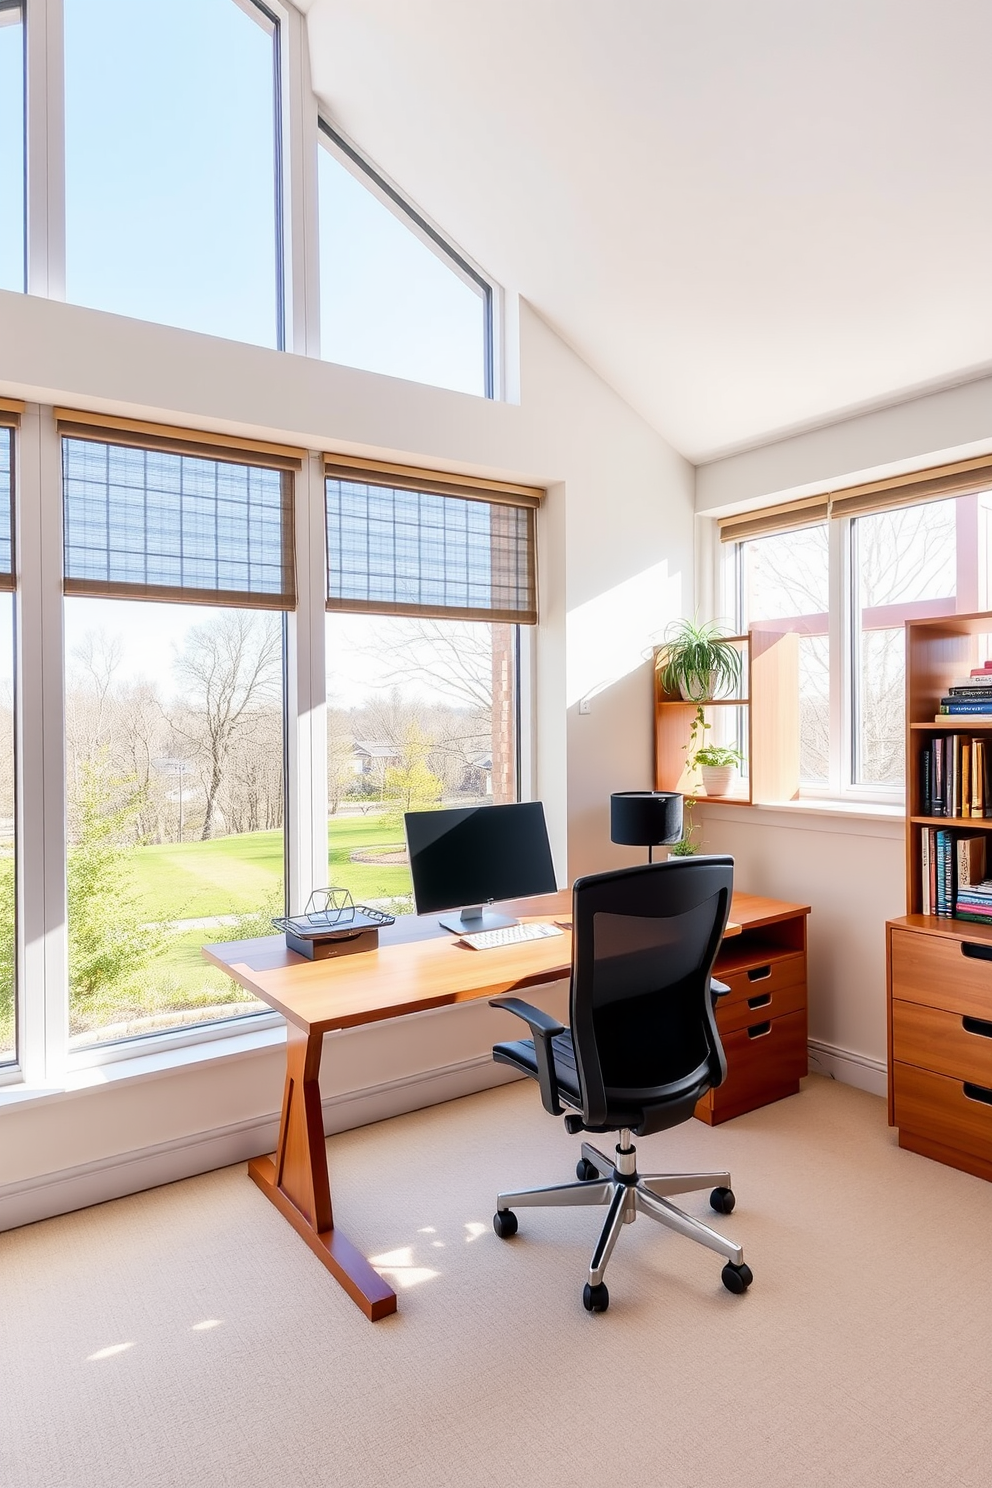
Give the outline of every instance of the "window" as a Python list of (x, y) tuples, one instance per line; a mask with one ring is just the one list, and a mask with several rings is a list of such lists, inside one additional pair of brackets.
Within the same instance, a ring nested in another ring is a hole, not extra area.
[(985, 610), (992, 602), (992, 467), (979, 460), (942, 469), (722, 521), (724, 595), (741, 628), (759, 620), (763, 627), (799, 633), (799, 698), (802, 793), (900, 800), (904, 783), (904, 623), (906, 619)]
[(25, 218), (24, 43), (23, 8), (21, 4), (0, 0), (0, 205), (0, 289), (23, 291), (25, 287)]
[(399, 914), (414, 908), (402, 820), (405, 811), (515, 801), (521, 796), (518, 756), (520, 627), (536, 620), (534, 556), (534, 492), (508, 489), (461, 495), (467, 487), (426, 472), (352, 468), (330, 461), (326, 485), (328, 584), (326, 636), (328, 726), (329, 882), (351, 887), (356, 896)]
[(264, 6), (222, 0), (65, 0), (66, 293), (72, 302), (265, 346), (282, 346), (279, 137), (279, 27)]
[[(13, 476), (13, 428), (0, 423), (0, 1066), (15, 1063), (17, 1055), (16, 904), (14, 702), (14, 633), (12, 546)], [(0, 406), (0, 421), (7, 417)]]
[(294, 606), (291, 470), (252, 463), (250, 453), (126, 445), (63, 417), (70, 1049), (220, 1020), (261, 1009), (199, 955), (202, 943), (270, 933), (272, 916), (285, 913), (283, 611)]
[(321, 354), (325, 359), (362, 369), (483, 396), (492, 396), (491, 291), (487, 283), (339, 137), (322, 124), (318, 154)]

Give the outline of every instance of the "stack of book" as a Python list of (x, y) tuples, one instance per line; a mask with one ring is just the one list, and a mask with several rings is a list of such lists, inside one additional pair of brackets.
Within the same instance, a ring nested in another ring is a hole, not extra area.
[(934, 717), (937, 722), (945, 721), (950, 716), (992, 716), (992, 661), (986, 661), (982, 667), (973, 668), (969, 676), (957, 679), (951, 684), (946, 695), (941, 700), (939, 713)]
[(972, 922), (992, 925), (992, 880), (984, 879), (980, 883), (959, 887), (955, 901), (955, 917)]
[(988, 888), (988, 922), (992, 924), (992, 882), (986, 880), (986, 835), (958, 835), (946, 829), (926, 828), (921, 835), (922, 913), (945, 917), (970, 918), (981, 911), (975, 907), (976, 898)]
[[(922, 752), (920, 762), (920, 807), (922, 815), (942, 817), (992, 817), (992, 739), (952, 734), (934, 738)], [(992, 710), (992, 691), (988, 702)]]

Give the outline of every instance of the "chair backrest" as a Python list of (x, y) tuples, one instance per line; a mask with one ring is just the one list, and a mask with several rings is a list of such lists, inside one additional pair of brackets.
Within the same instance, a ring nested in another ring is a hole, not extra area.
[(691, 1105), (700, 1094), (723, 1081), (726, 1067), (714, 1014), (709, 980), (729, 915), (733, 882), (733, 859), (725, 855), (678, 859), (577, 879), (573, 891), (573, 954), (570, 1019), (585, 1125), (657, 1128), (632, 1118), (653, 1106)]

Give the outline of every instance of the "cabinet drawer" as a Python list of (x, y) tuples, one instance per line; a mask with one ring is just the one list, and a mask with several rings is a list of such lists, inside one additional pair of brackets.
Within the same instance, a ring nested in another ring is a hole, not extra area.
[(721, 1086), (708, 1092), (696, 1106), (695, 1116), (710, 1124), (717, 1124), (798, 1091), (800, 1079), (807, 1074), (807, 1024), (805, 1008), (771, 1020), (755, 1021), (753, 1015), (749, 1026), (721, 1036), (728, 1067), (727, 1078)]
[(927, 1069), (959, 1081), (967, 1081), (992, 1088), (992, 1021), (976, 1019), (910, 1002), (895, 1000), (892, 1005), (893, 1060)]
[(730, 992), (719, 1000), (718, 1007), (724, 1011), (731, 1007), (748, 1004), (749, 1000), (772, 994), (783, 988), (799, 983), (804, 984), (806, 979), (806, 959), (804, 953), (800, 952), (757, 961), (753, 967), (722, 975), (718, 968), (714, 972), (715, 978), (731, 988)]
[(725, 1041), (728, 1034), (755, 1024), (784, 1015), (804, 1011), (806, 1004), (806, 982), (802, 980), (783, 986), (772, 987), (770, 979), (749, 984), (747, 998), (732, 1002), (730, 996), (722, 997), (717, 1004), (716, 1013), (721, 1039)]
[(978, 1098), (979, 1085), (972, 1085), (970, 1097), (963, 1082), (895, 1061), (894, 1066), (894, 1103), (895, 1125), (941, 1146), (971, 1154), (987, 1162), (992, 1162), (992, 1090), (986, 1089), (988, 1103)]
[(992, 960), (976, 958), (966, 953), (971, 945), (984, 952), (992, 951), (992, 946), (979, 942), (969, 942), (966, 935), (960, 941), (944, 937), (894, 929), (891, 933), (891, 988), (893, 998), (923, 1004), (961, 1015), (967, 1014), (982, 1019), (992, 1018)]

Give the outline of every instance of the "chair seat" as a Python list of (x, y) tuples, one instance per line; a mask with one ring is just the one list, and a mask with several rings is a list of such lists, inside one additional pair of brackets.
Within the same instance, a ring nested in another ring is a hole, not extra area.
[[(581, 1099), (573, 1045), (570, 1029), (552, 1038), (552, 1050), (557, 1081), (562, 1101), (576, 1108), (581, 1108)], [(534, 1079), (538, 1078), (537, 1059), (533, 1040), (517, 1040), (499, 1044), (493, 1047), (493, 1059), (514, 1066)]]
[[(680, 1086), (673, 1087), (671, 1097), (661, 1105), (658, 1101), (658, 1092), (606, 1089), (608, 1105), (607, 1120), (601, 1124), (586, 1124), (584, 1129), (597, 1132), (612, 1131), (628, 1126), (638, 1137), (671, 1128), (690, 1118), (699, 1099), (712, 1086), (701, 1068), (698, 1080), (680, 1082)], [(559, 1096), (562, 1103), (582, 1110), (582, 1100), (571, 1031), (567, 1029), (550, 1040)], [(511, 1065), (535, 1080), (539, 1079), (537, 1059), (533, 1040), (516, 1040), (494, 1045), (493, 1060)]]

